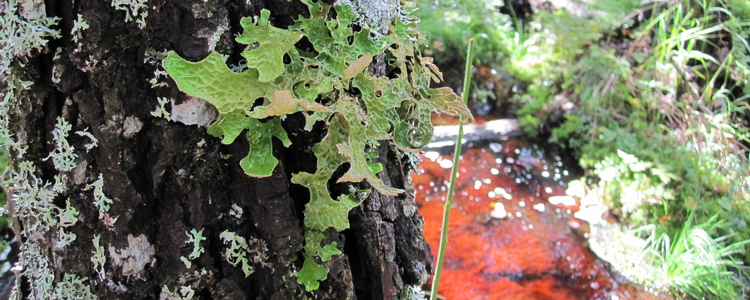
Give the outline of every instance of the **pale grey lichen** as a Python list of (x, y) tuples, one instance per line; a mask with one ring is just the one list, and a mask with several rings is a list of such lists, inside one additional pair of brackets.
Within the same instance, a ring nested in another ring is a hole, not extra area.
[(71, 171), (76, 165), (75, 161), (78, 156), (74, 151), (75, 149), (68, 143), (67, 138), (68, 134), (72, 127), (72, 126), (61, 117), (57, 117), (57, 123), (54, 130), (52, 131), (53, 139), (55, 143), (55, 149), (50, 153), (48, 157), (43, 159), (45, 161), (51, 158), (55, 167), (58, 171)]
[(222, 23), (214, 29), (216, 30), (212, 30), (208, 28), (204, 28), (200, 29), (193, 34), (196, 37), (200, 38), (204, 38), (207, 40), (208, 48), (208, 52), (214, 52), (216, 45), (221, 37), (229, 28), (228, 20), (226, 18), (222, 18), (218, 21)]
[(116, 249), (110, 245), (108, 250), (114, 266), (118, 266), (122, 267), (122, 275), (129, 277), (134, 276), (138, 279), (145, 280), (143, 273), (145, 269), (145, 266), (149, 264), (153, 266), (156, 260), (155, 257), (155, 247), (149, 243), (146, 236), (142, 234), (137, 237), (133, 237), (130, 233), (127, 238), (128, 242), (128, 247), (120, 250)]
[(232, 204), (229, 214), (229, 215), (238, 219), (242, 219), (241, 218), (243, 214), (243, 209), (237, 205), (236, 204)]
[(96, 295), (92, 293), (89, 285), (85, 281), (89, 280), (86, 277), (82, 278), (72, 274), (65, 274), (62, 281), (57, 283), (51, 298), (53, 300), (85, 299), (99, 299)]
[(111, 218), (108, 213), (110, 206), (113, 202), (113, 200), (109, 198), (104, 194), (103, 189), (104, 182), (102, 173), (100, 174), (98, 179), (93, 183), (88, 185), (84, 190), (85, 191), (89, 190), (93, 188), (94, 190), (94, 198), (95, 200), (93, 204), (96, 206), (99, 212), (99, 219), (103, 221), (108, 227), (112, 227), (118, 218)]
[[(3, 146), (9, 151), (15, 151), (18, 159), (22, 158), (29, 146), (23, 144), (21, 141), (22, 139), (12, 136), (8, 129), (9, 127), (9, 117), (10, 110), (14, 108), (16, 102), (12, 91), (9, 91), (4, 94), (0, 103), (0, 139), (4, 140)], [(23, 131), (16, 134), (22, 135)], [(2, 74), (0, 74), (0, 78), (3, 78)]]
[[(29, 286), (27, 297), (31, 299), (48, 299), (55, 291), (54, 281), (55, 277), (52, 263), (55, 259), (55, 252), (48, 249), (46, 245), (52, 244), (55, 250), (60, 250), (75, 240), (75, 234), (64, 231), (64, 228), (72, 226), (77, 222), (78, 211), (68, 202), (66, 208), (61, 208), (53, 204), (53, 200), (60, 191), (64, 190), (63, 179), (59, 174), (55, 176), (55, 183), (46, 182), (36, 176), (34, 164), (29, 161), (22, 161), (15, 165), (10, 165), (3, 182), (14, 186), (9, 192), (11, 196), (7, 205), (10, 215), (15, 217), (13, 227), (17, 234), (25, 238), (25, 242), (21, 247), (21, 253), (18, 264), (14, 268), (20, 271), (18, 275), (24, 277)], [(22, 280), (18, 280), (15, 289), (19, 290)], [(61, 293), (67, 289), (63, 284)], [(57, 237), (50, 241), (49, 236)]]
[(192, 229), (190, 232), (186, 232), (187, 238), (186, 244), (193, 244), (193, 249), (191, 253), (188, 258), (182, 257), (180, 258), (186, 266), (187, 268), (191, 268), (192, 264), (191, 260), (197, 259), (200, 255), (200, 254), (205, 252), (205, 250), (200, 244), (200, 242), (207, 239), (203, 235), (203, 229), (196, 231), (196, 229)]
[(106, 257), (104, 251), (105, 251), (104, 247), (100, 245), (100, 241), (101, 235), (94, 235), (93, 241), (94, 249), (93, 254), (90, 260), (93, 262), (95, 271), (99, 274), (99, 278), (103, 281), (105, 277), (105, 273), (104, 266), (106, 262)]
[(53, 83), (58, 84), (60, 83), (62, 74), (63, 74), (65, 69), (61, 64), (57, 63), (60, 60), (63, 49), (62, 47), (58, 47), (55, 52), (55, 54), (53, 58), (53, 62), (55, 62), (53, 65), (51, 75), (51, 79)]
[(89, 132), (87, 127), (85, 130), (81, 131), (76, 131), (75, 133), (80, 136), (84, 136), (89, 138), (91, 141), (91, 143), (85, 145), (86, 152), (87, 152), (97, 146), (98, 146), (98, 139), (97, 139)]
[(220, 238), (225, 244), (230, 246), (225, 249), (224, 255), (225, 259), (233, 266), (241, 264), (241, 268), (246, 277), (250, 275), (254, 272), (254, 267), (249, 263), (264, 264), (267, 259), (267, 248), (264, 241), (254, 238), (250, 238), (249, 242), (245, 238), (227, 230), (226, 230), (220, 234)]
[(56, 249), (62, 249), (64, 248), (71, 243), (77, 238), (76, 234), (67, 232), (62, 229), (61, 228), (58, 232), (58, 236), (57, 240), (55, 244)]
[(148, 48), (144, 53), (144, 63), (150, 65), (154, 67), (154, 77), (148, 80), (152, 88), (163, 87), (167, 87), (168, 83), (167, 82), (168, 74), (164, 69), (163, 71), (162, 62), (167, 56), (168, 50), (158, 51), (152, 48)]
[(61, 38), (59, 30), (50, 29), (60, 21), (60, 17), (48, 18), (42, 9), (41, 13), (32, 14), (27, 14), (27, 18), (23, 18), (17, 8), (17, 4), (16, 0), (9, 0), (4, 4), (4, 8), (0, 3), (0, 74), (7, 74), (10, 64), (14, 58), (23, 57), (32, 53), (32, 49), (41, 51), (47, 44), (49, 38)]
[(127, 288), (120, 282), (115, 283), (111, 281), (108, 281), (106, 284), (107, 288), (112, 291), (116, 293), (121, 294), (127, 292)]
[(135, 136), (142, 128), (143, 124), (137, 117), (133, 116), (128, 116), (125, 120), (123, 126), (123, 135), (127, 138), (131, 138)]
[(164, 285), (160, 294), (160, 300), (189, 300), (194, 299), (195, 292), (191, 286), (184, 286), (180, 287), (179, 294), (176, 289), (173, 293), (166, 285)]
[(422, 300), (426, 298), (425, 293), (419, 286), (407, 285), (402, 289), (402, 290), (398, 298), (398, 299), (403, 300)]
[(82, 38), (82, 31), (89, 28), (89, 27), (88, 23), (84, 20), (82, 15), (78, 13), (77, 18), (78, 19), (74, 21), (73, 27), (71, 31), (71, 34), (73, 37), (74, 42), (78, 42), (79, 39)]
[(58, 209), (59, 211), (58, 218), (59, 216), (59, 225), (62, 227), (69, 227), (74, 225), (78, 220), (77, 216), (79, 215), (78, 210), (71, 205), (70, 200), (66, 200), (66, 208), (62, 209)]
[(342, 0), (337, 2), (337, 5), (349, 5), (353, 7), (358, 15), (355, 23), (363, 27), (372, 29), (371, 33), (373, 40), (377, 41), (388, 33), (389, 27), (393, 20), (400, 15), (401, 7), (401, 0)]
[(165, 108), (165, 104), (169, 103), (170, 101), (168, 98), (160, 97), (157, 98), (158, 104), (155, 110), (151, 112), (151, 115), (158, 118), (165, 118), (163, 119), (171, 120), (171, 118), (170, 114)]
[(200, 98), (193, 97), (189, 97), (179, 104), (175, 104), (173, 99), (171, 102), (171, 121), (178, 122), (188, 125), (196, 125), (207, 128), (218, 118), (218, 112), (215, 107), (208, 102)]
[(145, 19), (148, 15), (148, 7), (146, 4), (148, 0), (112, 0), (111, 4), (117, 10), (122, 10), (126, 12), (125, 22), (129, 22), (140, 16), (140, 18), (136, 20), (136, 24), (137, 23), (141, 29), (145, 28)]
[(72, 226), (78, 221), (77, 215), (78, 217), (79, 212), (71, 205), (70, 200), (66, 200), (66, 208), (62, 209), (58, 208), (58, 220), (59, 218), (58, 226), (60, 227), (58, 231), (58, 237), (57, 241), (55, 245), (57, 249), (62, 249), (68, 245), (76, 239), (76, 234), (67, 232), (63, 229)]
[(189, 257), (190, 260), (193, 260), (199, 257), (201, 253), (205, 253), (205, 249), (200, 245), (200, 242), (207, 239), (203, 235), (204, 228), (197, 232), (196, 229), (192, 229), (190, 232), (186, 232), (188, 238), (187, 243), (193, 243), (193, 249)]
[(192, 268), (192, 262), (187, 258), (181, 255), (180, 259), (185, 265), (187, 269)]
[(44, 233), (49, 232), (51, 227), (57, 224), (57, 216), (56, 218), (57, 207), (52, 203), (56, 194), (51, 183), (45, 182), (34, 174), (35, 169), (33, 163), (29, 161), (22, 161), (16, 166), (9, 166), (9, 170), (6, 174), (5, 182), (6, 186), (14, 186), (15, 193), (10, 201), (11, 213), (16, 217), (22, 220), (24, 226), (22, 234), (33, 240), (42, 239)]

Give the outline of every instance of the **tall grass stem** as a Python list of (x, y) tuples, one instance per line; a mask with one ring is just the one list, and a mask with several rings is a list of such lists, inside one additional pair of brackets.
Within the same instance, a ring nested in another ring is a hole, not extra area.
[[(463, 135), (463, 126), (461, 125), (465, 120), (461, 116), (459, 127), (459, 132), (455, 143), (453, 164), (452, 169), (449, 188), (445, 203), (440, 244), (435, 270), (435, 274), (432, 285), (430, 299), (436, 300), (438, 296), (438, 287), (448, 239), (447, 238), (450, 210), (453, 205), (452, 200), (454, 191), (462, 145)], [(472, 59), (472, 47), (474, 39), (470, 38), (468, 44), (464, 81), (462, 96), (464, 104), (467, 104), (471, 79)]]

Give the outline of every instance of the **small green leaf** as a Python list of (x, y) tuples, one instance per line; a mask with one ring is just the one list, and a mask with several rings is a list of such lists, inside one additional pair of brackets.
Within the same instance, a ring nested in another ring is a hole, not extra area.
[(723, 197), (719, 199), (718, 198), (717, 202), (722, 208), (728, 211), (732, 211), (732, 205), (731, 200), (726, 197)]

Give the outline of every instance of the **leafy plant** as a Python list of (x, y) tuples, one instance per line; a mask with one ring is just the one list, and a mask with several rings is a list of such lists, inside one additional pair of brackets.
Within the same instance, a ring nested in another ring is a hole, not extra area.
[(661, 272), (655, 275), (663, 286), (674, 289), (675, 294), (684, 293), (695, 299), (738, 299), (743, 293), (744, 284), (737, 276), (748, 276), (748, 267), (744, 266), (741, 260), (736, 259), (735, 255), (742, 252), (743, 245), (750, 243), (750, 240), (738, 243), (727, 244), (728, 235), (712, 239), (711, 234), (715, 234), (716, 229), (722, 227), (723, 220), (717, 221), (717, 216), (713, 216), (703, 223), (696, 225), (692, 224), (692, 214), (681, 230), (672, 240), (667, 234), (662, 234), (657, 238), (653, 238), (656, 232), (653, 232), (650, 245), (646, 250), (659, 263)]

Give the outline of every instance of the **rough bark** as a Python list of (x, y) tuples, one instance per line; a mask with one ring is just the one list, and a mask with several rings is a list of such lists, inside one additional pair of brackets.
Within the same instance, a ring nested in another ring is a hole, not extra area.
[[(77, 223), (65, 229), (77, 238), (64, 248), (54, 248), (55, 235), (48, 234), (41, 250), (49, 257), (56, 287), (67, 273), (89, 279), (83, 282), (101, 299), (165, 299), (164, 285), (172, 291), (190, 285), (198, 299), (395, 299), (408, 285), (420, 286), (431, 271), (432, 257), (421, 231), (423, 221), (416, 211), (412, 192), (395, 197), (374, 193), (350, 213), (351, 229), (340, 232), (328, 229), (325, 242), (336, 242), (342, 254), (323, 264), (331, 271), (318, 290), (308, 293), (293, 274), (302, 268), (303, 227), (302, 212), (310, 195), (304, 187), (289, 183), (292, 173), (316, 170), (311, 148), (326, 132), (321, 123), (311, 132), (304, 131), (302, 115), (290, 115), (283, 124), (293, 142), (292, 148), (274, 147), (280, 163), (270, 178), (248, 178), (238, 164), (249, 148), (241, 141), (222, 146), (220, 139), (206, 134), (205, 126), (184, 124), (152, 116), (159, 96), (176, 100), (167, 106), (174, 111), (191, 101), (169, 80), (162, 78), (169, 86), (152, 88), (150, 81), (158, 66), (148, 62), (150, 54), (170, 49), (191, 60), (202, 59), (214, 50), (229, 55), (232, 62), (244, 48), (233, 39), (241, 30), (240, 17), (258, 15), (262, 7), (270, 10), (276, 26), (288, 26), (305, 8), (299, 2), (280, 0), (249, 1), (217, 0), (149, 0), (145, 29), (134, 22), (124, 22), (126, 12), (112, 8), (110, 1), (94, 0), (61, 1), (46, 0), (43, 4), (48, 16), (59, 16), (62, 38), (50, 41), (46, 50), (33, 56), (29, 63), (14, 62), (14, 76), (34, 83), (29, 90), (16, 89), (17, 104), (11, 118), (14, 135), (29, 146), (22, 159), (34, 162), (34, 176), (53, 183), (56, 175), (64, 175), (65, 191), (56, 196), (53, 204), (61, 208), (72, 206), (80, 212)], [(252, 241), (259, 260), (252, 264), (256, 271), (248, 277), (223, 257), (225, 245), (218, 235), (227, 230)], [(73, 126), (67, 139), (79, 155), (72, 171), (58, 171), (46, 157), (55, 149), (52, 133), (59, 116)], [(406, 163), (391, 143), (382, 143), (378, 151), (386, 170), (378, 175), (387, 185), (410, 190)], [(115, 258), (141, 239), (155, 250), (149, 255), (141, 273)], [(94, 189), (86, 189), (101, 176), (104, 180), (103, 193), (114, 201), (104, 220), (94, 203)], [(185, 232), (204, 229), (202, 247), (206, 249), (188, 268), (182, 260), (194, 249)], [(98, 234), (107, 257), (102, 276), (90, 259), (95, 250), (93, 240)], [(71, 30), (79, 13), (89, 25), (76, 43)], [(31, 278), (20, 274), (18, 296), (31, 294)], [(91, 151), (84, 150), (90, 139), (72, 133), (87, 130), (99, 141)], [(35, 266), (19, 263), (16, 275)], [(244, 210), (240, 217), (232, 212), (234, 204)], [(332, 193), (341, 192), (342, 186), (331, 184)], [(23, 226), (24, 220), (15, 218), (16, 226)], [(109, 228), (106, 218), (117, 218)]]

